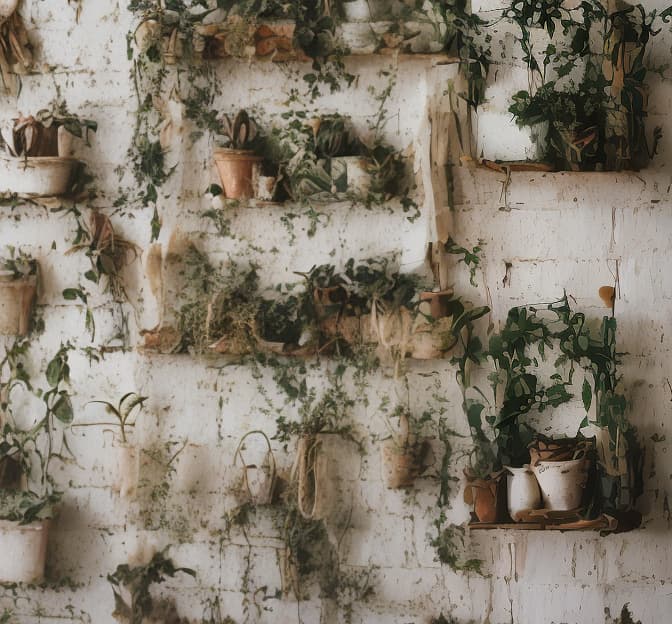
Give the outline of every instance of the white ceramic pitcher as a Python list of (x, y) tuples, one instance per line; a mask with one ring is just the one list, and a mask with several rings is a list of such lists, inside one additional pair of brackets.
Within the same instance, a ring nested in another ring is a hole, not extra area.
[(512, 519), (517, 522), (522, 521), (521, 513), (531, 509), (538, 509), (541, 505), (541, 494), (537, 480), (531, 470), (529, 464), (522, 467), (516, 468), (504, 466), (511, 473), (507, 477), (507, 504), (509, 513)]

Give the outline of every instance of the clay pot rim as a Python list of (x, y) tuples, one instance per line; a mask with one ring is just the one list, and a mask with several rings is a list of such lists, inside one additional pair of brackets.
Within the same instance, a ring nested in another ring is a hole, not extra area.
[(239, 160), (257, 162), (262, 161), (264, 157), (254, 154), (254, 150), (244, 150), (225, 148), (214, 149), (213, 156), (215, 160), (234, 161)]
[(0, 271), (0, 283), (4, 285), (11, 284), (15, 284), (18, 286), (26, 286), (31, 287), (37, 284), (37, 275), (31, 275), (16, 277), (14, 277), (14, 273), (11, 271)]

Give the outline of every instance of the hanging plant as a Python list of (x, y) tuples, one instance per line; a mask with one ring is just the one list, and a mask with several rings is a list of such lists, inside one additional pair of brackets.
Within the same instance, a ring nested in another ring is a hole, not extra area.
[[(138, 249), (135, 244), (117, 235), (109, 217), (95, 209), (91, 214), (88, 230), (79, 222), (81, 236), (85, 242), (78, 242), (65, 253), (69, 254), (78, 251), (84, 251), (91, 264), (91, 268), (84, 274), (86, 279), (97, 284), (103, 283), (103, 292), (109, 292), (113, 297), (115, 301), (124, 301), (128, 299), (124, 284), (122, 270), (138, 256)], [(67, 289), (64, 293), (65, 299), (75, 299), (80, 294), (74, 289)]]
[(18, 10), (19, 0), (7, 0), (0, 9), (0, 75), (4, 91), (14, 96), (18, 95), (20, 84), (18, 76), (28, 73), (33, 63), (33, 47), (28, 37), (24, 22)]
[[(383, 478), (387, 488), (392, 489), (406, 488), (412, 486), (416, 478), (422, 474), (427, 468), (426, 461), (430, 448), (429, 441), (420, 437), (421, 431), (430, 414), (426, 414), (421, 418), (414, 418), (409, 409), (403, 406), (398, 406), (387, 420), (388, 427), (391, 433), (390, 438), (382, 442), (381, 451)], [(397, 417), (399, 421), (398, 430), (392, 427), (389, 421)]]

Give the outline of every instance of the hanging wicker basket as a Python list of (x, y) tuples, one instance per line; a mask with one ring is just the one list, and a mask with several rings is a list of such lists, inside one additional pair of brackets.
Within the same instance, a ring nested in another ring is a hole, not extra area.
[(306, 520), (318, 520), (324, 518), (326, 514), (326, 497), (327, 459), (323, 449), (322, 441), (315, 435), (305, 435), (298, 440), (295, 461), (292, 470), (292, 479), (297, 485), (297, 505), (300, 513)]
[[(239, 459), (242, 466), (242, 481), (245, 498), (254, 505), (270, 505), (273, 501), (277, 480), (277, 471), (275, 457), (271, 447), (270, 441), (265, 433), (259, 430), (247, 432), (240, 440), (234, 456), (234, 465), (238, 465)], [(254, 435), (263, 437), (267, 447), (263, 463), (259, 465), (246, 463), (243, 455), (244, 441)]]

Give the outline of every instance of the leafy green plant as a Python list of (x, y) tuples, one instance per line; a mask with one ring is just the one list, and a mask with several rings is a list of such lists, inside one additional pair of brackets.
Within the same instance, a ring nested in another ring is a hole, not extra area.
[(467, 0), (431, 0), (431, 4), (434, 14), (439, 17), (437, 27), (444, 31), (444, 46), (447, 51), (455, 51), (460, 59), (460, 70), (467, 83), (467, 90), (460, 94), (471, 108), (477, 109), (483, 101), (486, 81), (492, 61), (492, 54), (490, 46), (491, 36), (482, 30), (488, 25), (481, 17), (471, 12)]
[(114, 594), (115, 606), (113, 616), (129, 624), (142, 624), (146, 618), (152, 615), (157, 605), (151, 595), (150, 590), (152, 586), (163, 582), (168, 578), (172, 578), (178, 573), (183, 573), (195, 577), (196, 573), (188, 568), (176, 567), (172, 560), (166, 557), (167, 548), (162, 551), (155, 553), (150, 562), (145, 565), (132, 567), (127, 564), (122, 564), (117, 567), (114, 573), (108, 574), (107, 579), (111, 585)]
[(319, 395), (316, 388), (306, 388), (292, 400), (298, 400), (298, 420), (291, 420), (281, 413), (276, 420), (277, 430), (274, 439), (287, 444), (293, 438), (304, 436), (314, 436), (320, 434), (328, 434), (337, 435), (360, 444), (355, 437), (355, 431), (350, 420), (351, 410), (354, 405), (354, 400), (346, 393), (338, 372), (329, 377), (329, 386)]
[(53, 506), (60, 500), (62, 493), (56, 489), (56, 484), (51, 473), (51, 464), (54, 459), (65, 461), (64, 452), (69, 452), (64, 429), (71, 424), (74, 416), (68, 387), (70, 380), (70, 370), (68, 362), (68, 354), (73, 345), (67, 344), (62, 346), (48, 364), (46, 371), (47, 389), (35, 391), (37, 395), (42, 398), (45, 410), (44, 416), (30, 428), (24, 429), (17, 425), (11, 407), (11, 391), (19, 384), (31, 389), (21, 358), (25, 355), (25, 345), (16, 345), (3, 361), (3, 367), (9, 368), (9, 376), (3, 387), (3, 401), (8, 406), (4, 412), (0, 442), (0, 461), (10, 460), (18, 465), (20, 472), (28, 480), (28, 489), (0, 489), (0, 517), (24, 524), (53, 516)]
[[(504, 12), (504, 17), (516, 23), (520, 29), (520, 43), (531, 77), (530, 82), (540, 84), (537, 88), (516, 93), (509, 109), (519, 126), (533, 126), (547, 121), (548, 131), (545, 140), (546, 156), (560, 168), (576, 170), (636, 168), (645, 164), (655, 153), (661, 130), (655, 129), (653, 148), (649, 148), (644, 130), (646, 111), (645, 81), (647, 73), (644, 57), (649, 41), (657, 32), (654, 26), (657, 19), (667, 21), (672, 13), (672, 6), (658, 14), (656, 10), (647, 13), (641, 5), (629, 6), (611, 13), (600, 1), (588, 0), (569, 10), (556, 0), (546, 0), (540, 3), (529, 0), (514, 0)], [(550, 41), (539, 57), (533, 47), (530, 30), (541, 27), (548, 33)], [(583, 66), (582, 76), (578, 84), (569, 76)]]
[(128, 440), (128, 429), (135, 427), (137, 420), (137, 412), (134, 416), (136, 409), (141, 410), (148, 397), (141, 396), (134, 392), (130, 392), (123, 395), (116, 405), (108, 401), (102, 400), (93, 400), (88, 403), (101, 404), (105, 406), (105, 411), (116, 419), (116, 422), (86, 423), (79, 423), (72, 426), (113, 426), (118, 427), (121, 438), (121, 441), (124, 445)]
[[(642, 452), (635, 430), (626, 419), (626, 400), (618, 390), (616, 339), (616, 320), (612, 317), (604, 317), (598, 331), (591, 330), (584, 313), (572, 311), (565, 296), (558, 301), (544, 306), (527, 306), (512, 308), (501, 331), (491, 336), (486, 352), (478, 350), (474, 359), (478, 362), (491, 361), (494, 369), (489, 376), (493, 396), (501, 396), (501, 407), (495, 409), (478, 387), (465, 385), (465, 408), (475, 445), (472, 469), (475, 475), (487, 474), (506, 465), (520, 466), (530, 461), (528, 446), (536, 433), (525, 417), (531, 413), (539, 414), (567, 403), (572, 397), (571, 389), (576, 369), (585, 371), (581, 393), (586, 415), (577, 429), (594, 424), (607, 435), (608, 447), (601, 450), (599, 469), (603, 486), (595, 490), (593, 503), (587, 513), (596, 515), (599, 511), (624, 509), (632, 506), (642, 490)], [(540, 361), (555, 347), (560, 351), (554, 363), (556, 371), (550, 375), (549, 383), (544, 383), (539, 376)], [(616, 456), (627, 457), (628, 471), (622, 472)], [(468, 380), (458, 373), (458, 381)], [(486, 423), (492, 428), (486, 433)], [(591, 409), (596, 416), (590, 418)]]
[(258, 142), (258, 130), (256, 122), (249, 117), (248, 113), (244, 110), (240, 110), (233, 119), (228, 115), (223, 115), (219, 120), (221, 127), (221, 134), (226, 138), (226, 146), (231, 149), (238, 150), (253, 150)]
[(9, 257), (0, 258), (0, 270), (10, 274), (14, 280), (25, 279), (31, 276), (36, 276), (39, 268), (37, 261), (27, 253), (17, 249), (12, 246), (8, 246)]
[(446, 524), (446, 519), (445, 512), (441, 511), (440, 515), (434, 522), (434, 527), (437, 533), (430, 540), (430, 544), (436, 549), (438, 561), (445, 565), (448, 565), (453, 571), (472, 572), (483, 576), (482, 566), (484, 562), (480, 559), (470, 558), (464, 559), (465, 542), (464, 538), (465, 532), (465, 528), (454, 524)]

